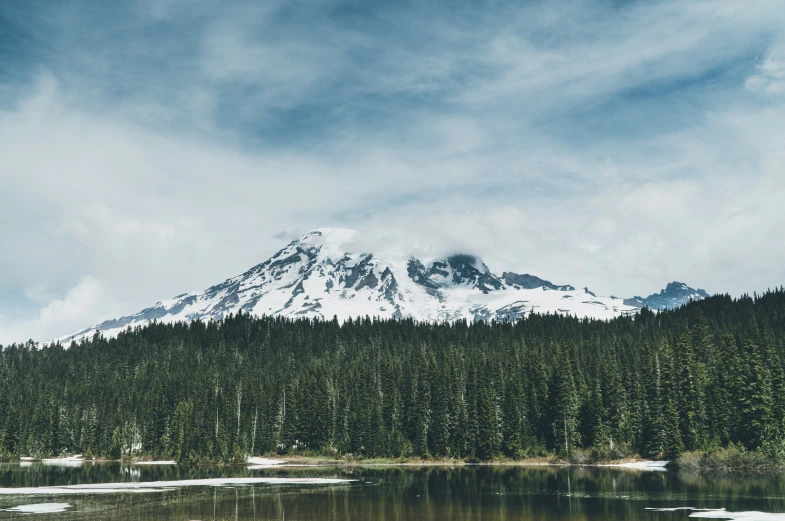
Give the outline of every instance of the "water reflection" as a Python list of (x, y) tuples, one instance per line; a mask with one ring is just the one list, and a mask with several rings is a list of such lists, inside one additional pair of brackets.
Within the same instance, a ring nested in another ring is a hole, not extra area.
[[(679, 507), (774, 512), (785, 512), (785, 479), (781, 477), (717, 477), (671, 473), (655, 473), (591, 467), (491, 467), (483, 466), (456, 468), (439, 467), (423, 468), (291, 468), (252, 470), (241, 468), (130, 467), (114, 463), (97, 465), (87, 463), (80, 468), (57, 468), (38, 465), (22, 468), (18, 465), (0, 465), (0, 486), (33, 487), (75, 484), (162, 481), (240, 477), (336, 478), (358, 480), (343, 486), (257, 484), (245, 486), (204, 487), (181, 488), (152, 494), (114, 494), (106, 496), (69, 496), (67, 500), (73, 507), (56, 515), (27, 514), (25, 519), (64, 519), (197, 520), (378, 521), (426, 520), (430, 521), (519, 520), (659, 520), (687, 519), (691, 511), (672, 509)], [(0, 497), (0, 509), (33, 502), (30, 498)], [(9, 512), (0, 512), (0, 518), (20, 516)], [(58, 500), (41, 496), (40, 502), (54, 502)], [(668, 508), (672, 510), (657, 512), (645, 508)]]

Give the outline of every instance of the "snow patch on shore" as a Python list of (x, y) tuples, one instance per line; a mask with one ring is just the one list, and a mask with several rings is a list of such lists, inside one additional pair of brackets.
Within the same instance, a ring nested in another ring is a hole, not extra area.
[(639, 461), (637, 462), (633, 462), (614, 464), (603, 464), (597, 466), (609, 467), (624, 468), (653, 471), (660, 471), (662, 472), (667, 471), (666, 467), (669, 461)]
[(80, 453), (75, 455), (66, 457), (42, 459), (42, 461), (51, 461), (55, 462), (68, 461), (84, 461), (83, 457)]
[(134, 461), (133, 464), (136, 465), (176, 465), (177, 463), (176, 461), (172, 460), (165, 460), (161, 461)]
[(275, 466), (280, 465), (286, 462), (285, 460), (281, 460), (273, 459), (258, 457), (249, 457), (246, 462), (251, 465), (262, 466)]
[(53, 466), (73, 467), (77, 467), (81, 466), (84, 462), (83, 456), (80, 454), (61, 458), (56, 458), (42, 459), (41, 461), (44, 465)]

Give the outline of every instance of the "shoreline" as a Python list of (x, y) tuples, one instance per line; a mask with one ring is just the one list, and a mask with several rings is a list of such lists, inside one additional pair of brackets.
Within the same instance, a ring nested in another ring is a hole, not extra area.
[[(596, 467), (645, 470), (654, 469), (664, 470), (667, 463), (640, 459), (630, 459), (602, 461), (594, 463), (576, 463), (557, 458), (531, 458), (519, 460), (502, 459), (479, 461), (469, 461), (459, 459), (384, 458), (332, 458), (324, 456), (284, 456), (272, 454), (249, 458), (247, 462), (231, 462), (207, 461), (190, 464), (196, 466), (248, 467), (254, 469), (267, 469), (301, 467), (448, 467), (475, 466), (518, 467)], [(50, 465), (65, 464), (69, 465), (87, 463), (111, 463), (115, 462), (141, 466), (180, 465), (175, 460), (157, 460), (147, 457), (114, 459), (104, 458), (85, 458), (72, 456), (57, 458), (42, 458), (24, 457), (17, 459), (5, 460), (4, 463), (41, 463)]]
[(310, 467), (337, 467), (350, 468), (373, 467), (405, 468), (482, 466), (493, 467), (585, 467), (590, 467), (622, 470), (716, 474), (769, 474), (785, 472), (785, 463), (761, 457), (754, 452), (734, 452), (730, 454), (726, 452), (708, 454), (699, 452), (685, 453), (672, 461), (660, 461), (637, 458), (630, 458), (581, 463), (555, 457), (537, 457), (518, 460), (500, 459), (473, 461), (464, 459), (422, 458), (359, 458), (351, 457), (337, 458), (328, 456), (267, 454), (248, 458), (245, 462), (200, 461), (181, 464), (172, 460), (156, 460), (151, 457), (140, 457), (116, 459), (102, 458), (85, 458), (75, 455), (57, 458), (42, 458), (24, 457), (0, 460), (4, 463), (18, 463), (25, 467), (37, 462), (44, 465), (77, 467), (84, 464), (119, 463), (142, 466), (171, 466), (194, 467), (206, 466), (247, 468), (251, 470), (267, 470)]

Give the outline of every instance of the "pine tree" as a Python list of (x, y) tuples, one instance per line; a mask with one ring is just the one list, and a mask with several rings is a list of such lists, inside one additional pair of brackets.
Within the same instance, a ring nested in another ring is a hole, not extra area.
[(741, 386), (742, 394), (741, 398), (742, 442), (749, 448), (756, 448), (760, 446), (765, 428), (772, 422), (772, 410), (773, 400), (771, 376), (770, 369), (766, 366), (759, 346), (748, 339), (744, 344), (743, 358), (746, 370), (745, 381)]
[(483, 459), (489, 459), (499, 455), (501, 451), (502, 440), (500, 410), (498, 397), (493, 386), (492, 375), (490, 369), (486, 367), (482, 372), (479, 384), (477, 406), (477, 456)]
[(604, 321), (534, 314), (513, 324), (420, 324), (410, 320), (391, 321), (363, 319), (344, 322), (247, 316), (243, 313), (210, 323), (152, 324), (108, 339), (99, 335), (68, 347), (39, 348), (30, 342), (0, 349), (0, 458), (71, 453), (111, 457), (125, 455), (175, 458), (184, 461), (244, 459), (249, 454), (308, 450), (315, 453), (378, 456), (520, 457), (549, 451), (568, 455), (577, 448), (613, 451), (614, 456), (635, 451), (646, 457), (671, 457), (684, 450), (710, 448), (733, 443), (779, 455), (785, 400), (782, 362), (785, 358), (785, 289), (748, 297), (717, 296), (674, 310)]
[(663, 453), (669, 457), (673, 457), (681, 453), (684, 449), (684, 445), (680, 425), (679, 402), (679, 376), (673, 349), (669, 343), (665, 342), (662, 347), (661, 354), (661, 369), (663, 389), (662, 395), (662, 429)]
[(690, 338), (684, 334), (678, 343), (676, 364), (679, 369), (678, 379), (679, 399), (678, 407), (680, 412), (679, 422), (682, 440), (688, 449), (693, 450), (700, 448), (704, 440), (703, 429), (705, 418), (704, 403), (700, 363), (696, 359)]
[(555, 368), (550, 393), (553, 397), (551, 418), (553, 431), (554, 447), (558, 452), (566, 456), (571, 455), (573, 450), (580, 445), (577, 414), (579, 405), (578, 396), (574, 381), (572, 368), (566, 350), (561, 346), (558, 350), (558, 362)]

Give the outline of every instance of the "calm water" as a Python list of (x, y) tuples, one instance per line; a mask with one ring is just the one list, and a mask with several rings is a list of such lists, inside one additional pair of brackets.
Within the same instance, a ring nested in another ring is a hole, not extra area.
[[(29, 487), (24, 495), (0, 494), (0, 519), (127, 520), (284, 520), (288, 521), (423, 520), (491, 521), (514, 520), (668, 520), (689, 519), (690, 511), (656, 512), (645, 509), (655, 507), (724, 508), (732, 512), (785, 512), (785, 477), (716, 477), (584, 467), (499, 467), (477, 466), (454, 468), (371, 467), (367, 468), (289, 468), (253, 470), (233, 468), (202, 468), (187, 470), (176, 467), (127, 466), (115, 463), (85, 464), (79, 467), (56, 467), (39, 464), (0, 464), (0, 487)], [(267, 477), (294, 479), (319, 478), (308, 484), (267, 483), (182, 486), (157, 484), (147, 491), (106, 491), (85, 493), (76, 489), (59, 489), (77, 494), (38, 494), (40, 487), (118, 483), (172, 482), (181, 480)], [(42, 503), (68, 504), (63, 512), (25, 514), (6, 510), (13, 507)], [(319, 480), (337, 478), (354, 481), (327, 484)]]

